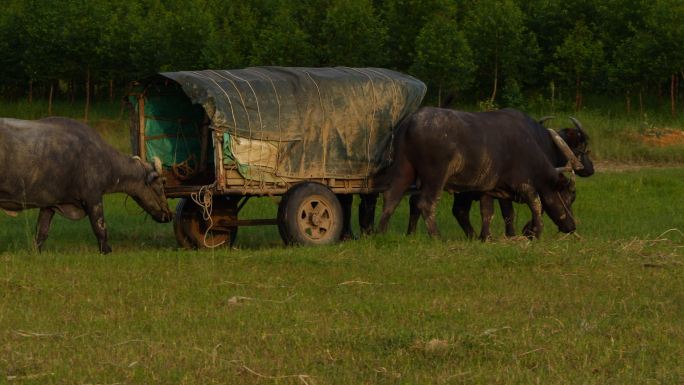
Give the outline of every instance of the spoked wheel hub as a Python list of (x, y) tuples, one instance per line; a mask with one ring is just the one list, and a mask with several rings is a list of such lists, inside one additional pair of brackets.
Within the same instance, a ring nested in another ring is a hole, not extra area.
[(294, 187), (284, 195), (279, 207), (278, 224), (281, 236), (287, 244), (329, 244), (338, 240), (342, 231), (343, 218), (341, 206), (336, 196), (326, 187), (320, 184), (306, 182)]
[(331, 230), (333, 223), (332, 216), (333, 218), (332, 209), (326, 200), (318, 196), (311, 196), (303, 202), (299, 210), (300, 211), (298, 223), (301, 232), (305, 234), (313, 240), (319, 240), (325, 237), (327, 233)]

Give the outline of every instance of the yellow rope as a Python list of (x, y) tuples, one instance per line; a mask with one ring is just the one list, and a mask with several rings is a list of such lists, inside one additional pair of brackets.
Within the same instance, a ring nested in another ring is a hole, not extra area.
[(197, 193), (191, 193), (190, 197), (194, 203), (198, 205), (202, 210), (203, 219), (208, 225), (203, 237), (203, 243), (206, 248), (215, 248), (224, 245), (226, 240), (214, 245), (209, 245), (207, 242), (207, 238), (214, 225), (212, 217), (213, 203), (213, 196), (212, 189), (213, 185), (203, 185)]

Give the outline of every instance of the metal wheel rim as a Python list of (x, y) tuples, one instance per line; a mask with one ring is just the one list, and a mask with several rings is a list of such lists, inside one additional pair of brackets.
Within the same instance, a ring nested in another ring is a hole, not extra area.
[(320, 242), (325, 240), (330, 237), (331, 231), (334, 224), (333, 212), (331, 203), (324, 197), (320, 195), (312, 195), (303, 201), (297, 210), (297, 224), (301, 234), (315, 242)]

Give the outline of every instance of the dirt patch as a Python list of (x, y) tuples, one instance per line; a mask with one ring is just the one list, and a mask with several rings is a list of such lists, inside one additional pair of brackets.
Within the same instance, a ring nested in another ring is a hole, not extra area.
[(684, 131), (667, 128), (653, 128), (642, 134), (636, 134), (632, 135), (632, 139), (645, 144), (658, 147), (665, 147), (679, 145), (684, 145)]

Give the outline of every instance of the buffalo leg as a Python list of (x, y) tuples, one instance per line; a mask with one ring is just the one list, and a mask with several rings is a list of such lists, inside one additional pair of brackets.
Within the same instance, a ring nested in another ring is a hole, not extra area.
[(502, 214), (504, 220), (505, 228), (505, 233), (507, 237), (511, 237), (515, 236), (515, 213), (512, 202), (511, 200), (503, 199), (499, 199), (499, 204)]
[(359, 221), (360, 229), (362, 233), (367, 235), (372, 233), (374, 228), (375, 222), (375, 209), (378, 195), (374, 193), (369, 194), (360, 194), (361, 200), (359, 206)]
[(440, 237), (436, 222), (436, 208), (442, 192), (443, 186), (435, 183), (430, 184), (426, 183), (423, 183), (417, 205), (425, 221), (428, 233), (432, 237)]
[(94, 233), (98, 241), (99, 249), (102, 254), (106, 254), (112, 251), (111, 247), (107, 244), (107, 233), (104, 215), (103, 204), (101, 200), (93, 204), (86, 204), (85, 207)]
[(338, 194), (337, 197), (340, 202), (342, 208), (343, 218), (343, 228), (342, 232), (340, 236), (340, 240), (349, 240), (354, 238), (351, 226), (352, 207), (353, 199), (353, 194)]
[[(524, 225), (523, 230), (523, 235), (528, 237), (532, 237), (534, 234), (534, 223), (532, 219), (531, 219)], [(543, 215), (544, 211), (542, 205), (541, 213), (543, 217)]]
[(418, 220), (420, 217), (421, 213), (418, 207), (419, 195), (417, 194), (411, 194), (409, 200), (409, 207), (410, 211), (409, 216), (409, 221), (407, 231), (407, 235), (413, 234), (416, 230)]
[(532, 216), (531, 222), (525, 225), (523, 236), (524, 235), (530, 238), (535, 237), (540, 238), (543, 229), (542, 212), (542, 208), (541, 201), (539, 197), (536, 193), (527, 193), (525, 197), (526, 202), (530, 208)]
[(472, 195), (468, 193), (454, 193), (454, 200), (452, 208), (452, 213), (465, 233), (467, 238), (471, 239), (475, 237), (475, 232), (470, 222), (469, 215), (472, 203), (473, 202)]
[(494, 214), (493, 198), (487, 194), (483, 194), (480, 199), (480, 207), (481, 217), (482, 223), (480, 236), (480, 240), (484, 242), (491, 238), (491, 232), (490, 227)]
[(378, 231), (381, 233), (385, 233), (388, 227), (389, 219), (402, 199), (404, 193), (415, 179), (415, 171), (412, 165), (405, 159), (400, 165), (396, 166), (395, 177), (387, 191), (383, 195), (383, 210), (379, 225)]
[(55, 212), (52, 208), (41, 208), (39, 212), (36, 231), (36, 237), (35, 241), (38, 251), (41, 251), (43, 245), (47, 238), (51, 223), (54, 216)]

